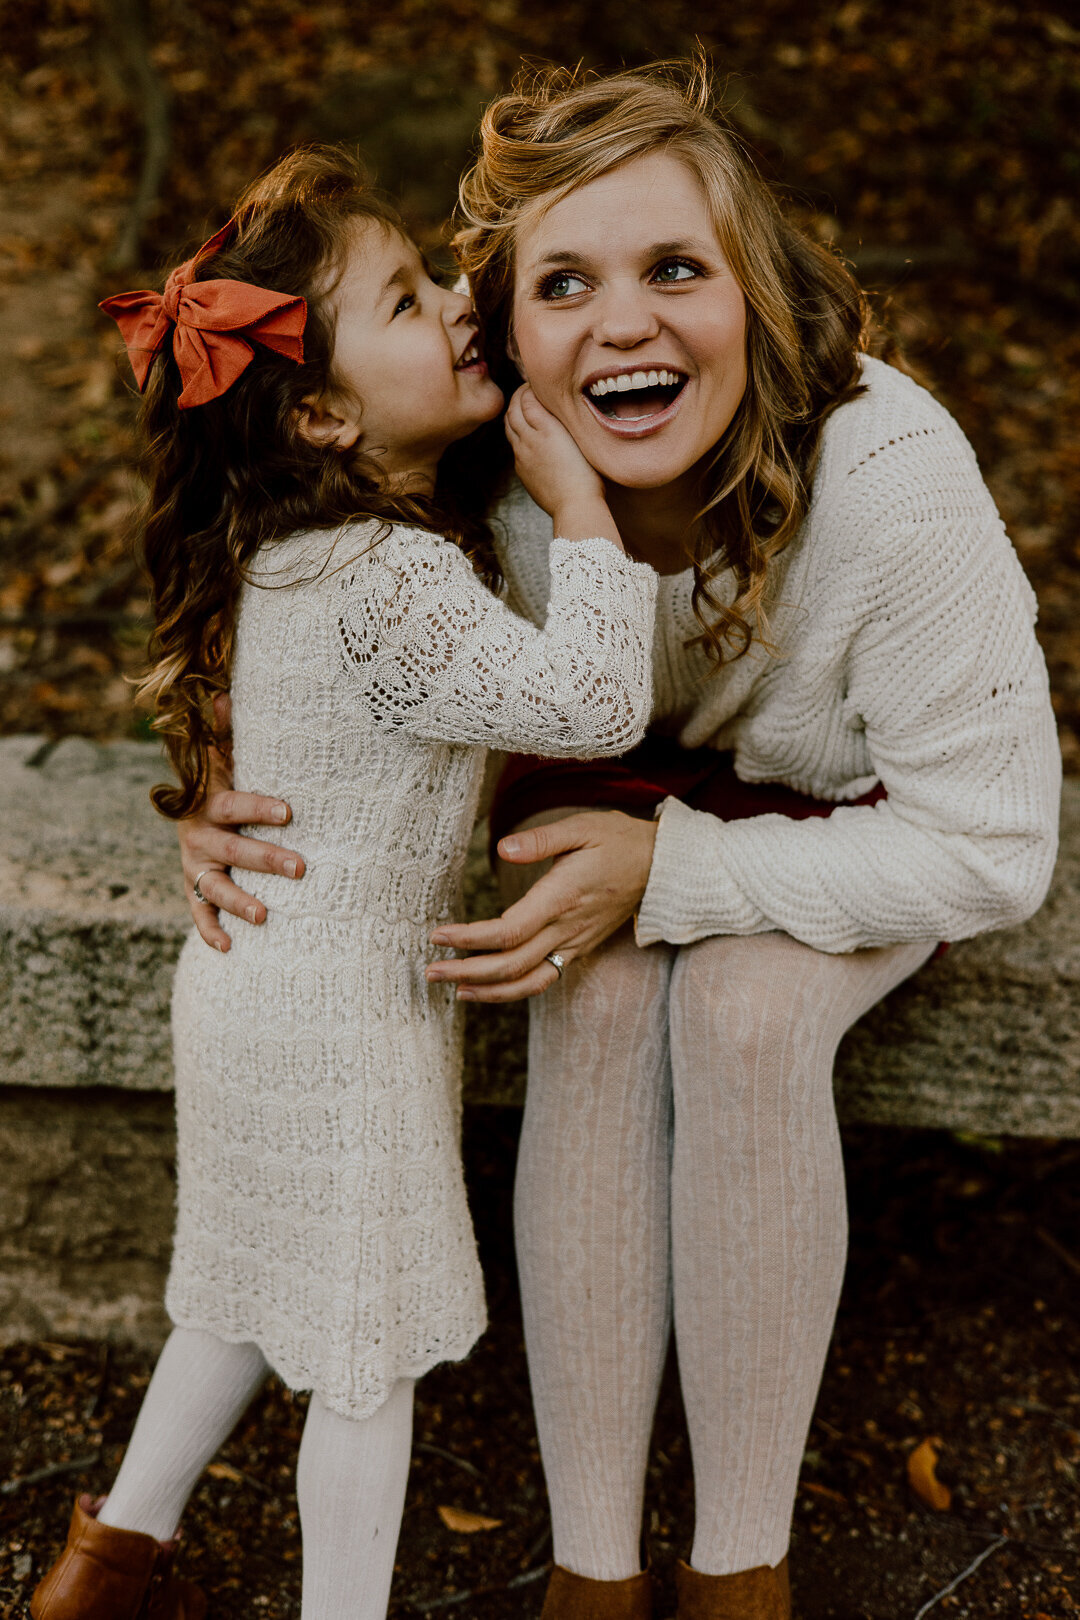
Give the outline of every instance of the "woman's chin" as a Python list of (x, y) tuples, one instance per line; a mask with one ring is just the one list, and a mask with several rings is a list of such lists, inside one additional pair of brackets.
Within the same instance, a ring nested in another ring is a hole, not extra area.
[(696, 464), (701, 454), (701, 446), (689, 443), (674, 420), (656, 430), (623, 433), (607, 428), (586, 408), (585, 418), (576, 420), (571, 431), (580, 449), (592, 466), (607, 482), (629, 489), (654, 489), (675, 482)]
[(592, 454), (592, 446), (584, 452), (594, 468), (607, 483), (627, 489), (647, 490), (661, 488), (677, 482), (696, 464), (699, 455), (689, 452), (681, 454), (676, 446), (666, 446), (645, 440), (613, 446), (602, 445)]

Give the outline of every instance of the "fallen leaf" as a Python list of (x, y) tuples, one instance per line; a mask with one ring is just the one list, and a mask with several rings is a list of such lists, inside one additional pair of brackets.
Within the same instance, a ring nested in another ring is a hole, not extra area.
[(800, 1489), (818, 1496), (846, 1505), (848, 1499), (838, 1492), (817, 1482), (809, 1481), (800, 1481)]
[(936, 1476), (936, 1466), (942, 1443), (940, 1439), (928, 1437), (921, 1442), (909, 1456), (907, 1462), (908, 1481), (919, 1500), (934, 1511), (947, 1511), (951, 1504), (951, 1492)]
[(438, 1514), (443, 1523), (448, 1529), (460, 1533), (468, 1534), (500, 1528), (503, 1521), (452, 1506), (440, 1505), (437, 1509)]
[(225, 1462), (212, 1462), (207, 1467), (206, 1472), (215, 1479), (225, 1480), (235, 1483), (244, 1483), (244, 1477), (237, 1469)]

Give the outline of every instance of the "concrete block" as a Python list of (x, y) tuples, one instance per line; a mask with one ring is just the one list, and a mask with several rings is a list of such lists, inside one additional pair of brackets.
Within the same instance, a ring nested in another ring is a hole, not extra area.
[[(102, 745), (74, 737), (55, 744), (23, 736), (0, 740), (0, 989), (6, 1012), (0, 1034), (0, 1085), (63, 1086), (95, 1085), (149, 1091), (169, 1088), (168, 998), (172, 965), (188, 927), (172, 828), (149, 807), (148, 789), (164, 772), (156, 745), (132, 742)], [(1062, 852), (1050, 897), (1038, 916), (1019, 929), (958, 944), (861, 1021), (842, 1046), (836, 1084), (845, 1120), (933, 1126), (1022, 1135), (1080, 1135), (1080, 781), (1068, 781), (1063, 800)], [(469, 1008), (466, 1097), (469, 1102), (520, 1103), (524, 1088), (526, 1008)], [(491, 915), (499, 909), (480, 831), (474, 841), (466, 874), (469, 915)]]
[(117, 1339), (156, 1348), (169, 1328), (161, 1302), (173, 1228), (175, 1136), (171, 1094), (142, 1094), (93, 1088), (39, 1090), (13, 1086), (0, 1088), (0, 1345), (23, 1339), (77, 1335)]
[(96, 1085), (161, 1090), (172, 1085), (168, 1014), (173, 964), (189, 924), (180, 885), (174, 830), (149, 806), (148, 788), (165, 775), (158, 746), (131, 741), (102, 745), (80, 737), (49, 743), (37, 736), (0, 739), (0, 1003), (0, 1083), (42, 1086)]

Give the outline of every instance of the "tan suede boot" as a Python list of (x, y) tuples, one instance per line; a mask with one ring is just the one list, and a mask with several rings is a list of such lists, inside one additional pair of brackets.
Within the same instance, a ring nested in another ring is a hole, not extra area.
[(196, 1586), (175, 1576), (171, 1568), (177, 1542), (161, 1543), (147, 1535), (98, 1524), (96, 1515), (104, 1501), (83, 1495), (76, 1503), (64, 1551), (36, 1588), (30, 1603), (31, 1620), (204, 1620), (207, 1600)]
[(787, 1557), (775, 1568), (764, 1565), (751, 1570), (723, 1576), (705, 1575), (680, 1562), (675, 1570), (678, 1599), (677, 1620), (791, 1620), (791, 1607)]
[(630, 1578), (614, 1581), (595, 1580), (576, 1575), (556, 1564), (551, 1578), (540, 1620), (652, 1620), (653, 1608), (652, 1579), (648, 1570)]

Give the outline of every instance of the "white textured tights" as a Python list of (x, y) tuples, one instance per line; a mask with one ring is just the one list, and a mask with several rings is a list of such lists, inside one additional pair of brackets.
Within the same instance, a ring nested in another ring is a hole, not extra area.
[(694, 1466), (697, 1521), (691, 1563), (703, 1573), (721, 1574), (778, 1562), (786, 1553), (798, 1473), (833, 1323), (847, 1249), (843, 1169), (832, 1091), (835, 1048), (852, 1023), (928, 958), (930, 943), (830, 956), (778, 934), (637, 949), (627, 928), (530, 1005), (529, 1083), (515, 1198), (518, 1253), (529, 1365), (552, 1511), (556, 1562), (591, 1579), (620, 1580), (638, 1571), (641, 1510), (647, 1449), (669, 1330), (671, 1296)]
[(150, 1382), (120, 1470), (98, 1518), (101, 1523), (168, 1540), (173, 1536), (197, 1481), (268, 1376), (269, 1367), (255, 1344), (229, 1344), (208, 1333), (175, 1328), (166, 1343)]
[[(304, 1429), (296, 1475), (303, 1541), (303, 1620), (385, 1620), (409, 1466), (414, 1382), (405, 1378), (394, 1385), (386, 1402), (369, 1418), (357, 1422), (328, 1411), (316, 1395), (312, 1397)], [(118, 1477), (100, 1513), (99, 1522), (144, 1533), (161, 1540), (171, 1539), (200, 1474), (221, 1446), (270, 1371), (254, 1344), (228, 1344), (205, 1332), (175, 1328), (159, 1359)]]

